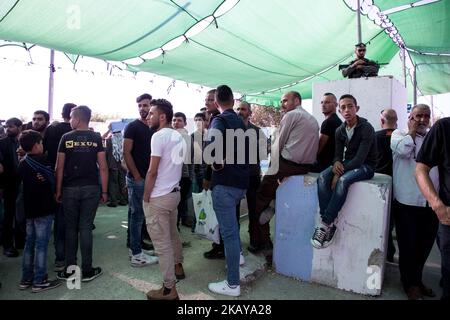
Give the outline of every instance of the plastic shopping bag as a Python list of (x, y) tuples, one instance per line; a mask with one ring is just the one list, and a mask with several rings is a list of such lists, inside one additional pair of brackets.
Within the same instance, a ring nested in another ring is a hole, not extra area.
[(213, 207), (212, 202), (211, 191), (204, 191), (201, 193), (193, 193), (192, 196), (194, 205), (194, 209), (197, 223), (196, 221), (195, 233), (202, 237), (210, 240), (218, 244), (220, 242), (219, 225)]

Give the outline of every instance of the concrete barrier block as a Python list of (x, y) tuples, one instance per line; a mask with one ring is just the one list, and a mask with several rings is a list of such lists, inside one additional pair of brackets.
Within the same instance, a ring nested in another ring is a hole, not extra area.
[(368, 295), (380, 295), (381, 291), (387, 247), (387, 237), (389, 225), (389, 215), (391, 191), (391, 177), (384, 175), (376, 174), (373, 179), (355, 183), (350, 187), (347, 199), (339, 215), (334, 243), (330, 247), (323, 249), (314, 249), (310, 243), (314, 228), (320, 218), (318, 207), (317, 186), (317, 174), (311, 174), (304, 176), (297, 176), (291, 177), (278, 188), (276, 202), (275, 241), (273, 258), (275, 267), (278, 273), (308, 281), (314, 282), (345, 290)]

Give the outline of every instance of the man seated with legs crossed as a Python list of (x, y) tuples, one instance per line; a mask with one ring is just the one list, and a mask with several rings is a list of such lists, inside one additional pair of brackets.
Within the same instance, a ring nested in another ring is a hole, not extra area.
[(321, 172), (318, 181), (318, 192), (321, 222), (316, 228), (311, 240), (312, 245), (318, 249), (324, 248), (328, 246), (332, 243), (336, 230), (336, 226), (335, 221), (339, 213), (345, 202), (350, 185), (358, 181), (370, 179), (374, 176), (374, 170), (376, 163), (376, 144), (374, 128), (366, 119), (356, 116), (359, 109), (356, 99), (352, 95), (346, 94), (339, 99), (339, 111), (346, 121), (336, 130), (335, 142), (336, 141), (334, 165)]

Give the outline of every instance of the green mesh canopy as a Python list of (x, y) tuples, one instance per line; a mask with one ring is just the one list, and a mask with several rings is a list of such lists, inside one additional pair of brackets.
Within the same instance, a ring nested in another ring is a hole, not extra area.
[[(0, 0), (0, 39), (33, 44), (62, 51), (74, 59), (79, 55), (95, 57), (119, 63), (124, 62), (127, 69), (134, 72), (145, 71), (211, 87), (226, 83), (245, 96), (248, 101), (265, 105), (278, 105), (281, 94), (288, 90), (297, 90), (306, 98), (310, 98), (314, 82), (342, 79), (338, 66), (353, 59), (354, 45), (357, 41), (356, 14), (351, 8), (351, 1), (333, 0), (157, 0)], [(441, 0), (427, 5), (395, 11), (386, 15), (400, 34), (413, 62), (417, 66), (417, 79), (419, 88), (423, 94), (450, 92), (449, 62), (450, 48), (450, 0)], [(362, 13), (361, 17), (362, 41), (367, 43), (367, 57), (380, 63), (389, 64), (400, 50), (384, 29)], [(412, 0), (361, 0), (362, 3), (372, 3), (383, 11), (410, 4)], [(401, 63), (396, 58), (394, 64), (383, 67), (379, 74), (392, 74), (397, 77), (402, 77)], [(202, 21), (206, 21), (202, 28), (192, 32)]]

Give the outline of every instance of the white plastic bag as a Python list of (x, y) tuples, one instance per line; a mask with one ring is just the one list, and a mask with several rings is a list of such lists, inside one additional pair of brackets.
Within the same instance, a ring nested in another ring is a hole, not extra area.
[(204, 190), (202, 193), (192, 193), (192, 197), (193, 201), (195, 214), (196, 218), (196, 222), (195, 233), (218, 244), (220, 242), (219, 225), (213, 207), (212, 202), (211, 191)]

